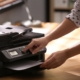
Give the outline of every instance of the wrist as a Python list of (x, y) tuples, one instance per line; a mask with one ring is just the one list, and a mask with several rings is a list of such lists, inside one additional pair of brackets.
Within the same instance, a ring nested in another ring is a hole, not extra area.
[(67, 59), (71, 57), (70, 53), (71, 53), (70, 49), (65, 49), (65, 54), (67, 58)]
[(50, 41), (51, 41), (49, 37), (48, 36), (44, 37), (46, 38), (48, 44)]
[(51, 36), (45, 36), (46, 39), (48, 43), (51, 41), (53, 40), (49, 37)]
[(67, 49), (65, 50), (67, 58), (73, 57), (74, 56), (80, 54), (80, 44), (79, 44), (75, 46)]

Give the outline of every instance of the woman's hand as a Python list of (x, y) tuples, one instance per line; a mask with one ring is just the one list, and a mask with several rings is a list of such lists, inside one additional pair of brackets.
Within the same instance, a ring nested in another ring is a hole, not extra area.
[(68, 58), (66, 54), (66, 50), (61, 51), (55, 52), (48, 57), (48, 59), (39, 67), (49, 69), (58, 67), (64, 63)]
[(26, 46), (24, 50), (23, 49), (24, 52), (29, 49), (32, 53), (33, 54), (37, 53), (38, 51), (45, 47), (48, 43), (49, 42), (46, 37), (41, 37), (43, 38), (37, 38), (32, 40), (30, 44)]

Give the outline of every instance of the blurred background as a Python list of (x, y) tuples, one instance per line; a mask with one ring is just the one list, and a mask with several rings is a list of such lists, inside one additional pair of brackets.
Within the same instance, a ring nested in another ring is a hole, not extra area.
[[(17, 22), (19, 21), (23, 21), (28, 19), (28, 17), (27, 13), (25, 9), (25, 8), (27, 5), (30, 11), (30, 13), (33, 18), (33, 19), (42, 21), (43, 22), (58, 22), (58, 23), (62, 22), (62, 21), (65, 17), (66, 15), (70, 13), (72, 8), (73, 8), (73, 5), (76, 0), (1, 0), (0, 3), (1, 8), (0, 9), (0, 24), (1, 24), (7, 21), (11, 21), (13, 23), (17, 21)], [(22, 4), (20, 3), (25, 2)], [(22, 5), (19, 5), (20, 4)], [(10, 6), (11, 5), (13, 6)]]
[[(22, 25), (26, 27), (31, 27), (33, 28), (33, 32), (37, 32), (44, 33), (45, 35), (49, 33), (55, 29), (65, 18), (71, 11), (73, 7), (74, 3), (77, 0), (0, 0), (0, 26), (1, 24), (5, 24), (20, 25), (18, 26)], [(72, 46), (77, 44), (80, 43), (80, 29), (77, 29), (72, 32), (58, 39), (51, 42), (46, 46), (47, 48), (47, 50), (46, 54), (50, 54), (56, 51), (71, 47)], [(65, 66), (64, 71), (67, 71), (72, 74), (74, 73), (74, 75), (77, 74), (80, 76), (80, 72), (78, 72), (71, 70), (73, 66), (74, 67), (77, 61), (78, 62), (80, 63), (80, 56), (79, 54), (76, 58), (76, 56), (71, 58), (70, 59), (69, 63)], [(79, 70), (80, 68), (78, 67), (77, 69)], [(65, 69), (66, 67), (67, 65), (67, 69)], [(80, 65), (80, 64), (78, 65), (79, 67)], [(76, 78), (75, 80), (77, 80)]]
[(50, 17), (49, 12), (49, 1), (45, 0), (1, 0), (0, 3), (0, 24), (5, 23), (3, 22), (9, 21), (13, 23), (16, 22), (21, 21), (28, 20), (28, 17), (25, 7), (28, 6), (30, 11), (31, 17), (32, 15), (35, 20), (40, 20), (44, 22), (48, 22), (49, 20), (49, 15)]
[[(0, 0), (0, 24), (4, 24), (9, 23), (9, 24), (18, 25), (20, 26), (21, 25), (28, 27), (32, 27), (33, 28), (33, 32), (38, 32), (46, 34), (50, 33), (54, 29), (60, 24), (71, 11), (72, 7), (73, 9), (74, 2), (77, 0)], [(53, 41), (53, 44), (55, 45), (51, 45), (49, 46), (48, 44), (48, 49), (47, 53), (52, 53), (53, 51), (51, 48), (52, 46), (54, 49), (54, 51), (58, 50), (60, 50), (68, 47), (72, 45), (76, 44), (76, 42), (79, 42), (79, 30), (79, 29), (72, 32), (71, 33), (66, 35), (59, 39), (55, 41)], [(64, 45), (66, 44), (64, 43), (70, 43), (68, 44)]]

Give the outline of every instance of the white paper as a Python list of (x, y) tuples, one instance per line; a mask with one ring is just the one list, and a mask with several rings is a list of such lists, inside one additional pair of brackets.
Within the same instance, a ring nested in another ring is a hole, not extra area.
[(39, 65), (43, 63), (41, 61), (37, 61), (27, 60), (23, 60), (25, 61), (17, 62), (4, 66), (7, 68), (13, 70), (19, 71), (31, 68)]

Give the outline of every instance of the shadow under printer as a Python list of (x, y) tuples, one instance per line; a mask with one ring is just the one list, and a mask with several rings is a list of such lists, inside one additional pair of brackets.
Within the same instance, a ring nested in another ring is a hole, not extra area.
[[(1, 31), (0, 38), (0, 76), (1, 76), (14, 73), (17, 72), (25, 72), (23, 71), (30, 72), (36, 72), (42, 70), (39, 66), (44, 62), (45, 58), (45, 56), (46, 48), (41, 49), (37, 54), (33, 55), (32, 54), (28, 49), (24, 54), (22, 51), (23, 48), (25, 48), (25, 46), (29, 44), (33, 38), (37, 38), (45, 36), (43, 35), (45, 34), (33, 32), (32, 29), (33, 28), (20, 26), (18, 27), (19, 26), (7, 25), (0, 25), (0, 33)], [(4, 15), (5, 11), (12, 10), (13, 8), (13, 11), (16, 7), (20, 8), (19, 7), (23, 6), (24, 3), (23, 0), (16, 0), (18, 1), (22, 1), (18, 3), (18, 2), (16, 3), (15, 1), (14, 5), (16, 6), (11, 6), (3, 7), (0, 12), (1, 12), (1, 15)], [(2, 19), (2, 22), (0, 20), (0, 23), (2, 23), (7, 21), (6, 17), (3, 21)], [(16, 20), (10, 20), (12, 23), (17, 21), (18, 19), (13, 18)], [(24, 18), (18, 18), (21, 19), (24, 21), (27, 18), (22, 17)], [(19, 14), (18, 11), (17, 14)]]

